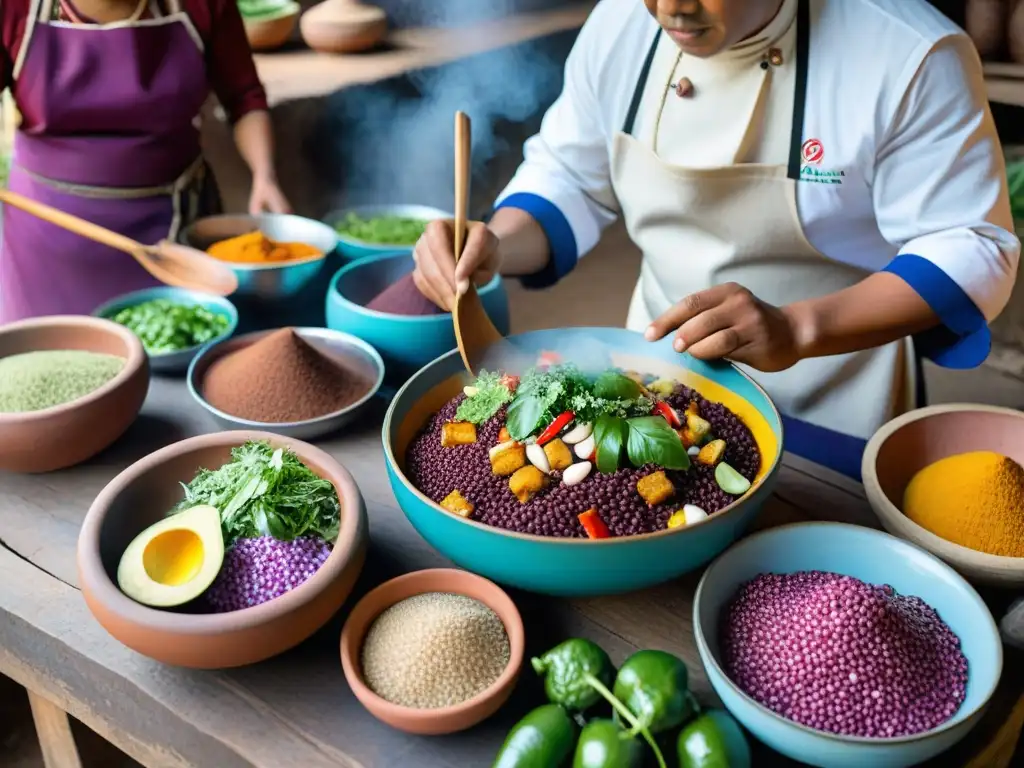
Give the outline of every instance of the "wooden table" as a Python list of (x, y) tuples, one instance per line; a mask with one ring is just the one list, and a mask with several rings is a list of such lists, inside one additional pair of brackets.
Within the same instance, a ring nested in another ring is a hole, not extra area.
[[(447, 564), (416, 533), (396, 505), (385, 476), (378, 428), (384, 404), (346, 435), (322, 444), (356, 476), (368, 506), (372, 544), (368, 564), (353, 596), (332, 623), (296, 650), (253, 667), (221, 672), (186, 671), (160, 665), (120, 645), (94, 621), (76, 587), (75, 548), (80, 523), (94, 496), (120, 470), (153, 450), (178, 439), (216, 429), (178, 381), (154, 380), (145, 408), (137, 423), (113, 448), (86, 465), (50, 475), (0, 477), (0, 672), (28, 688), (47, 768), (76, 768), (80, 765), (64, 712), (76, 717), (143, 764), (152, 768), (259, 766), (263, 768), (486, 768), (508, 729), (526, 711), (541, 702), (541, 690), (527, 667), (510, 704), (491, 720), (461, 735), (423, 739), (396, 732), (372, 718), (348, 691), (337, 656), (341, 622), (354, 600), (377, 583), (400, 572)], [(536, 653), (569, 636), (588, 636), (603, 645), (617, 662), (638, 648), (660, 648), (679, 654), (689, 666), (694, 689), (705, 702), (714, 701), (691, 637), (691, 599), (699, 574), (636, 595), (565, 602), (514, 592), (527, 626), (528, 653)], [(759, 520), (760, 527), (811, 519), (830, 519), (873, 525), (874, 519), (857, 485), (797, 458), (787, 457), (778, 489)], [(1024, 708), (1013, 706), (1023, 688), (1019, 665), (1010, 664), (991, 716), (971, 737), (965, 751), (936, 764), (961, 767), (997, 734), (1018, 732)], [(1009, 764), (994, 751), (973, 762), (988, 768)], [(766, 754), (760, 765), (786, 766), (780, 756)], [(1015, 739), (995, 740), (1005, 753)]]

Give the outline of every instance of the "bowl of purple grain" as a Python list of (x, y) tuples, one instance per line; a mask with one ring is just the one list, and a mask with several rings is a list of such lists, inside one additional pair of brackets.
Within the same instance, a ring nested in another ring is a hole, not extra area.
[[(328, 328), (348, 333), (363, 339), (379, 351), (385, 363), (388, 383), (398, 385), (425, 365), (456, 347), (453, 318), (421, 294), (412, 280), (413, 260), (408, 250), (366, 257), (341, 267), (332, 280), (326, 296), (326, 316)], [(479, 294), (485, 309), (501, 334), (509, 333), (510, 319), (507, 293), (501, 277), (497, 276), (479, 288)]]
[(331, 456), (307, 443), (266, 432), (227, 431), (190, 438), (160, 449), (123, 470), (97, 495), (82, 524), (77, 551), (79, 585), (92, 615), (114, 638), (141, 654), (171, 666), (205, 669), (237, 667), (263, 661), (299, 644), (328, 622), (347, 599), (365, 562), (369, 528), (364, 501), (352, 475)]
[(982, 717), (1001, 677), (1003, 658), (997, 625), (975, 589), (944, 562), (912, 544), (875, 529), (837, 523), (815, 522), (784, 526), (756, 533), (730, 548), (705, 571), (694, 598), (693, 623), (698, 650), (713, 688), (733, 716), (761, 741), (785, 755), (806, 764), (831, 768), (893, 767), (914, 766), (948, 750), (965, 737)]

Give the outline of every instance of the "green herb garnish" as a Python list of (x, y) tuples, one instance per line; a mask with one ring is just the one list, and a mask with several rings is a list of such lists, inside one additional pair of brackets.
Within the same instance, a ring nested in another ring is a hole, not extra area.
[(176, 352), (203, 344), (221, 335), (228, 329), (229, 321), (226, 316), (212, 311), (202, 306), (182, 304), (166, 299), (154, 299), (124, 309), (113, 315), (112, 320), (130, 329), (140, 338), (148, 354), (163, 354)]
[(354, 213), (348, 213), (345, 218), (335, 224), (335, 229), (341, 234), (358, 241), (373, 244), (400, 245), (414, 245), (425, 231), (428, 221), (406, 217), (384, 215), (378, 217), (364, 218)]
[(593, 392), (595, 397), (610, 400), (634, 400), (640, 398), (643, 394), (643, 390), (637, 382), (625, 375), (614, 371), (608, 371), (598, 376), (594, 383)]
[(648, 464), (656, 464), (666, 469), (683, 470), (688, 469), (690, 465), (689, 457), (679, 436), (661, 416), (646, 416), (626, 420), (627, 434), (627, 454), (632, 464), (638, 467)]
[(482, 371), (473, 385), (477, 391), (473, 396), (467, 398), (460, 403), (456, 413), (456, 420), (470, 422), (477, 425), (484, 423), (494, 416), (500, 408), (512, 400), (513, 396), (499, 374)]
[(625, 420), (614, 416), (602, 415), (594, 422), (594, 435), (596, 447), (596, 464), (599, 471), (603, 473), (612, 473), (617, 470), (626, 438), (626, 424)]
[(330, 543), (337, 539), (340, 521), (340, 503), (333, 484), (315, 474), (289, 449), (274, 448), (265, 441), (250, 441), (231, 450), (231, 461), (215, 470), (201, 469), (190, 483), (182, 485), (186, 496), (170, 513), (176, 513), (200, 504), (209, 504), (220, 511), (226, 546), (240, 538), (267, 536), (286, 541), (302, 536), (316, 536)]

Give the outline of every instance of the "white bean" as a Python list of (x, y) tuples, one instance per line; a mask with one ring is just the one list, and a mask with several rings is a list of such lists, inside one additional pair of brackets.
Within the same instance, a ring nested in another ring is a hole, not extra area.
[(688, 456), (694, 457), (698, 455), (701, 449), (697, 446), (692, 446), (687, 449)]
[(596, 444), (593, 434), (582, 441), (576, 444), (574, 449), (577, 456), (582, 459), (587, 460), (593, 455), (596, 448)]
[(568, 486), (574, 485), (583, 481), (589, 474), (592, 468), (592, 464), (588, 461), (573, 464), (563, 471), (562, 479), (564, 484)]
[(464, 395), (471, 398), (475, 396), (479, 393), (479, 389), (474, 386), (468, 385), (463, 388)]
[(550, 473), (550, 464), (546, 454), (541, 446), (534, 443), (526, 446), (526, 455), (531, 464), (546, 474)]
[(688, 504), (683, 507), (686, 525), (688, 526), (700, 521), (708, 518), (708, 513), (696, 505)]
[(571, 445), (579, 443), (591, 436), (593, 429), (592, 423), (581, 423), (576, 425), (565, 434), (562, 438), (563, 442)]

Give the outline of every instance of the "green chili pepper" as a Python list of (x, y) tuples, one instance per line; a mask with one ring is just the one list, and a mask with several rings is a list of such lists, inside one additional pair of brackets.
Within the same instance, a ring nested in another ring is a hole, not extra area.
[(642, 743), (629, 735), (614, 721), (605, 719), (597, 719), (591, 721), (584, 727), (576, 747), (572, 768), (639, 768), (643, 764), (644, 754)]
[(752, 761), (749, 745), (740, 727), (728, 712), (721, 710), (708, 710), (683, 728), (677, 740), (677, 750), (680, 768), (750, 768)]
[(586, 681), (584, 674), (589, 673), (609, 687), (614, 677), (615, 669), (607, 653), (588, 639), (576, 638), (563, 642), (539, 657), (533, 658), (531, 662), (535, 671), (544, 678), (545, 690), (549, 701), (559, 704), (573, 711), (584, 711), (601, 700), (600, 694)]
[(557, 768), (571, 755), (578, 728), (564, 708), (555, 704), (547, 704), (533, 710), (525, 716), (512, 728), (496, 758), (492, 768)]
[(660, 733), (679, 726), (695, 713), (695, 700), (688, 689), (688, 673), (684, 663), (672, 654), (656, 650), (643, 650), (635, 653), (624, 662), (617, 675), (613, 690), (614, 696), (626, 706), (636, 717), (639, 723), (647, 727), (653, 733)]

